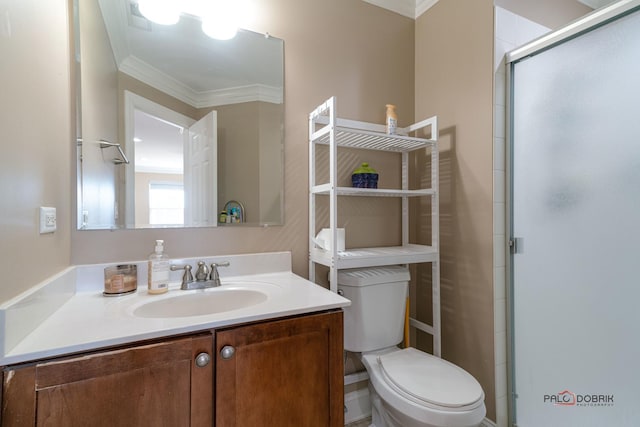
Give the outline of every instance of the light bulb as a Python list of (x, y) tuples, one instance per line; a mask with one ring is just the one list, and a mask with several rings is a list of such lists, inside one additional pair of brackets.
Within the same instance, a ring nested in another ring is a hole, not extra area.
[(236, 3), (225, 0), (212, 0), (207, 4), (207, 8), (203, 10), (202, 21), (202, 29), (204, 33), (213, 38), (220, 40), (227, 40), (233, 38), (236, 34), (238, 30), (239, 12)]
[(232, 20), (218, 19), (204, 18), (202, 22), (202, 31), (207, 35), (212, 38), (220, 40), (228, 40), (233, 38), (237, 34), (238, 28), (236, 24)]
[(175, 24), (179, 21), (181, 12), (179, 2), (175, 0), (138, 0), (138, 5), (140, 13), (150, 20), (158, 24), (165, 25), (171, 25)]

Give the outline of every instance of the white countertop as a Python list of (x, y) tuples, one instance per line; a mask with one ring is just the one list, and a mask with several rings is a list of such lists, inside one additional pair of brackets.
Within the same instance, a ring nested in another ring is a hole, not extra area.
[(213, 289), (224, 289), (225, 283), (230, 287), (240, 285), (264, 291), (268, 296), (265, 301), (249, 307), (213, 314), (184, 317), (145, 318), (134, 315), (134, 309), (145, 303), (175, 296), (208, 291), (204, 290), (182, 291), (179, 283), (172, 284), (168, 292), (160, 295), (149, 295), (145, 287), (139, 284), (137, 292), (119, 297), (104, 297), (101, 289), (78, 290), (64, 303), (0, 357), (0, 365), (12, 364), (161, 337), (218, 328), (230, 325), (345, 307), (350, 304), (348, 300), (288, 271), (278, 271), (265, 273), (221, 277), (222, 287)]

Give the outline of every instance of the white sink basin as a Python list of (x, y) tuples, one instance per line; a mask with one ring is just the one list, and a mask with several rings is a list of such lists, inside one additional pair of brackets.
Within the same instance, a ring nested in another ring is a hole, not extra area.
[(134, 309), (132, 314), (137, 317), (150, 318), (185, 317), (215, 314), (253, 306), (265, 302), (268, 298), (268, 294), (259, 290), (242, 287), (223, 287), (197, 291), (177, 291), (186, 293), (170, 296), (145, 303)]

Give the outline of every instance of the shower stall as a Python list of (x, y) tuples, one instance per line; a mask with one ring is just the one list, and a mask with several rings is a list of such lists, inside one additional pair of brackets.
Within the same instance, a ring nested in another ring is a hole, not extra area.
[(639, 0), (622, 1), (597, 10), (583, 19), (508, 54), (509, 117), (508, 180), (510, 254), (509, 271), (509, 347), (510, 425), (524, 427), (640, 426), (640, 4)]

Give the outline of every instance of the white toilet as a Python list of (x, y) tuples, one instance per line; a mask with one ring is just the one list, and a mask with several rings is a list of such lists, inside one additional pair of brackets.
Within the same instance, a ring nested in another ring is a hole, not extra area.
[(344, 348), (348, 351), (362, 353), (362, 361), (368, 372), (370, 383), (369, 387), (372, 410), (372, 427), (474, 427), (480, 425), (486, 414), (483, 391), (477, 380), (463, 369), (442, 359), (413, 348), (400, 349), (396, 346), (403, 341), (404, 317), (409, 278), (408, 269), (398, 266), (363, 269), (340, 270), (338, 274), (338, 286), (345, 298), (351, 299), (351, 306), (344, 308)]

